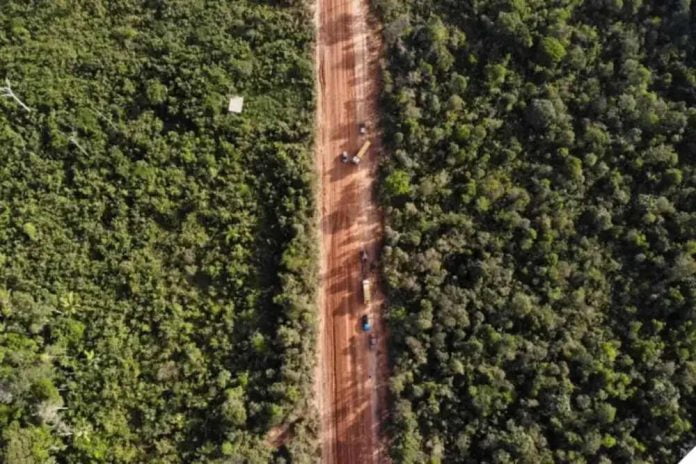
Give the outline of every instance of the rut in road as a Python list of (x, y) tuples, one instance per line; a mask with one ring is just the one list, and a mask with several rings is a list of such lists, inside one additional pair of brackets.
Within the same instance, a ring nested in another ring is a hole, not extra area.
[[(317, 77), (318, 87), (317, 142), (317, 161), (321, 183), (319, 201), (321, 212), (321, 267), (319, 353), (317, 380), (317, 400), (321, 416), (322, 463), (377, 463), (388, 462), (384, 447), (382, 425), (386, 412), (387, 377), (386, 332), (381, 315), (382, 297), (374, 264), (380, 248), (383, 234), (382, 217), (374, 194), (381, 143), (377, 107), (380, 85), (379, 57), (381, 50), (381, 38), (374, 21), (369, 20), (369, 0), (317, 0)], [(372, 143), (371, 148), (358, 165), (341, 163), (338, 155), (345, 150), (353, 156), (367, 139)], [(368, 314), (377, 343), (370, 348), (368, 334), (361, 330), (360, 318)], [(364, 304), (361, 282), (365, 277), (370, 280), (372, 296), (370, 304)], [(368, 254), (368, 265), (361, 265), (360, 252), (363, 248)], [(367, 124), (367, 134), (359, 134), (359, 123)]]

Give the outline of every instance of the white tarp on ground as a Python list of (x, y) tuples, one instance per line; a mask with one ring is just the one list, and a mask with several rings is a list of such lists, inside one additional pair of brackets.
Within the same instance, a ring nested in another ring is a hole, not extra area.
[(696, 464), (696, 448), (694, 448), (678, 463), (680, 464)]
[(241, 113), (243, 108), (244, 98), (242, 97), (236, 96), (230, 98), (228, 106), (228, 111), (232, 113)]

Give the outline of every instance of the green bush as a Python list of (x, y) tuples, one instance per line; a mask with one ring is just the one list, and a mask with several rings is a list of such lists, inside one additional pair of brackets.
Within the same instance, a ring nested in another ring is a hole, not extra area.
[(546, 63), (555, 64), (561, 61), (566, 56), (567, 52), (562, 43), (557, 39), (553, 37), (544, 37), (540, 42), (540, 51), (542, 58)]
[(402, 170), (396, 170), (390, 174), (385, 178), (384, 185), (385, 190), (388, 195), (395, 197), (408, 194), (411, 190), (410, 183), (410, 177), (408, 173)]

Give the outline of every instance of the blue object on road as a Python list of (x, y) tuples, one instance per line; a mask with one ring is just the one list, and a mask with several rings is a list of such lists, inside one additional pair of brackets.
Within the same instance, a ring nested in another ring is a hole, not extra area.
[(365, 315), (363, 315), (361, 319), (362, 327), (363, 331), (367, 332), (370, 331), (372, 326), (371, 325), (369, 321), (368, 316), (366, 313)]

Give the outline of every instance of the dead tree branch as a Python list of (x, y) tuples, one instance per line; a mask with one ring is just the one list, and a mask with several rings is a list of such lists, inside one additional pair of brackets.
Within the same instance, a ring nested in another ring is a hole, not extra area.
[(33, 111), (27, 105), (18, 98), (12, 89), (10, 83), (9, 79), (5, 79), (6, 86), (0, 88), (0, 96), (13, 99), (24, 109), (28, 112)]
[(76, 136), (76, 132), (73, 132), (71, 136), (68, 139), (68, 141), (77, 147), (84, 155), (89, 156), (89, 154), (82, 146), (79, 142)]

